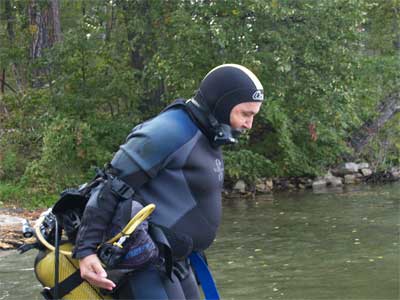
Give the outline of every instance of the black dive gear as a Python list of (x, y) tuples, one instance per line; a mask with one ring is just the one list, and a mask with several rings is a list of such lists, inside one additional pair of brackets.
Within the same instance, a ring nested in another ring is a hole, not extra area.
[(205, 105), (192, 98), (187, 100), (185, 104), (187, 110), (198, 124), (203, 133), (207, 136), (213, 146), (218, 147), (225, 145), (237, 143), (237, 138), (240, 132), (239, 130), (234, 129), (230, 126), (226, 124), (221, 123), (216, 119)]
[[(142, 268), (148, 264), (155, 263), (158, 259), (159, 255), (159, 251), (155, 243), (148, 233), (149, 226), (147, 220), (142, 221), (131, 235), (124, 231), (124, 228), (131, 219), (135, 216), (144, 208), (138, 201), (127, 200), (119, 203), (117, 209), (110, 225), (106, 233), (105, 238), (108, 241), (104, 243), (97, 249), (97, 254), (100, 259), (107, 268), (108, 269), (127, 269), (134, 270)], [(117, 236), (118, 232), (123, 234), (115, 241), (110, 240), (110, 238)]]
[(249, 70), (241, 65), (233, 64), (224, 64), (213, 69), (204, 77), (194, 98), (199, 102), (204, 104), (220, 123), (230, 124), (230, 113), (235, 105), (245, 102), (262, 102), (264, 98), (263, 86), (255, 75)]
[(208, 73), (202, 81), (194, 97), (185, 102), (187, 109), (214, 146), (218, 147), (224, 145), (237, 143), (237, 138), (243, 132), (239, 129), (235, 129), (230, 126), (230, 113), (235, 105), (245, 102), (263, 102), (263, 88), (260, 82), (252, 72), (243, 66), (232, 64), (226, 64), (215, 68)]

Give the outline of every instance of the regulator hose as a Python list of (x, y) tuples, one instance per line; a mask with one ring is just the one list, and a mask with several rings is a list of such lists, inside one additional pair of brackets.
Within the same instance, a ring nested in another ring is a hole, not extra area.
[(58, 222), (56, 217), (55, 219), (55, 264), (54, 289), (54, 293), (53, 297), (58, 300), (59, 298), (59, 254), (60, 248), (59, 235)]
[[(55, 247), (48, 242), (44, 237), (41, 232), (40, 227), (44, 220), (46, 216), (47, 215), (42, 215), (36, 222), (34, 228), (36, 237), (47, 249), (51, 251), (55, 251)], [(72, 256), (72, 252), (71, 251), (67, 251), (60, 249), (59, 248), (59, 253), (70, 257)]]

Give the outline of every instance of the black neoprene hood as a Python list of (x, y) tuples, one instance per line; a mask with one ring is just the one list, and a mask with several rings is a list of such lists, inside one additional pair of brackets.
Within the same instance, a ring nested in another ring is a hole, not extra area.
[(243, 66), (235, 64), (225, 64), (217, 67), (212, 70), (205, 76), (200, 85), (199, 89), (194, 97), (197, 101), (206, 106), (219, 122), (230, 125), (230, 113), (235, 105), (245, 102), (262, 102), (264, 99), (264, 94), (263, 87), (259, 80), (250, 70)]

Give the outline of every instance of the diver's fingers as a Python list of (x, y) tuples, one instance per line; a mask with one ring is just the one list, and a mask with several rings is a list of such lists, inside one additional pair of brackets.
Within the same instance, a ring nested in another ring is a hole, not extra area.
[(96, 259), (97, 260), (93, 260), (90, 265), (92, 271), (98, 275), (105, 278), (106, 276), (107, 278), (107, 274), (106, 272), (99, 261)]
[(100, 261), (95, 253), (79, 260), (80, 269), (81, 277), (86, 280), (93, 285), (109, 290), (112, 290), (116, 285), (110, 280), (106, 278), (107, 274), (101, 265)]
[(112, 281), (93, 272), (90, 272), (81, 277), (83, 278), (93, 285), (111, 291), (115, 286), (115, 285)]

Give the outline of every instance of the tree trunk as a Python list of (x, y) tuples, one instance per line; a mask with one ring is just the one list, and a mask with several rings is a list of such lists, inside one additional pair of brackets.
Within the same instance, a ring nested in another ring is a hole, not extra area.
[(51, 0), (52, 18), (53, 22), (54, 36), (54, 40), (55, 42), (59, 42), (62, 41), (62, 36), (60, 20), (59, 11), (59, 0)]
[[(15, 45), (15, 29), (14, 27), (16, 22), (16, 18), (12, 10), (11, 0), (5, 0), (5, 15), (7, 22), (7, 33), (9, 44), (12, 49)], [(14, 74), (16, 86), (17, 86), (17, 90), (22, 91), (23, 89), (23, 81), (21, 77), (21, 73), (19, 64), (17, 62), (13, 62), (11, 65), (12, 71)]]
[[(105, 25), (106, 32), (105, 39), (108, 42), (110, 42), (111, 38), (111, 33), (113, 28), (115, 24), (115, 14), (114, 5), (112, 4), (106, 4), (107, 15), (107, 19)], [(108, 2), (107, 0), (105, 1)]]
[(394, 12), (393, 25), (393, 30), (394, 36), (393, 45), (395, 49), (395, 50), (399, 51), (400, 49), (400, 30), (399, 26), (400, 18), (400, 12), (399, 8), (395, 5), (393, 8)]
[[(30, 26), (29, 26), (32, 38), (30, 48), (30, 57), (32, 62), (43, 56), (43, 50), (50, 48), (58, 41), (62, 40), (59, 13), (59, 5), (58, 0), (52, 0), (44, 2), (36, 0), (30, 0), (28, 8), (29, 22)], [(48, 67), (37, 67), (32, 70), (32, 84), (35, 88), (43, 85), (44, 81), (41, 77), (49, 72)]]
[(394, 92), (386, 97), (380, 104), (378, 108), (378, 116), (373, 120), (368, 121), (351, 137), (350, 142), (350, 146), (354, 149), (355, 153), (361, 152), (368, 143), (378, 132), (384, 125), (388, 121), (397, 113), (400, 112), (400, 92)]
[[(148, 61), (150, 60), (158, 46), (152, 22), (150, 1), (146, 0), (147, 1), (135, 1), (122, 3), (122, 8), (124, 15), (124, 19), (127, 29), (127, 38), (131, 47), (130, 60), (130, 64), (136, 71), (134, 74), (135, 80), (144, 82), (144, 92), (142, 96), (143, 100), (139, 104), (138, 110), (146, 112), (152, 112), (149, 114), (153, 114), (161, 107), (161, 96), (166, 90), (162, 79), (157, 86), (151, 85), (148, 80), (142, 80), (146, 76), (145, 71), (145, 67)], [(145, 31), (143, 32), (138, 31), (130, 25), (130, 18), (139, 17), (146, 21)], [(132, 102), (127, 104), (129, 105), (128, 110), (131, 110)], [(147, 46), (151, 44), (151, 48)]]

